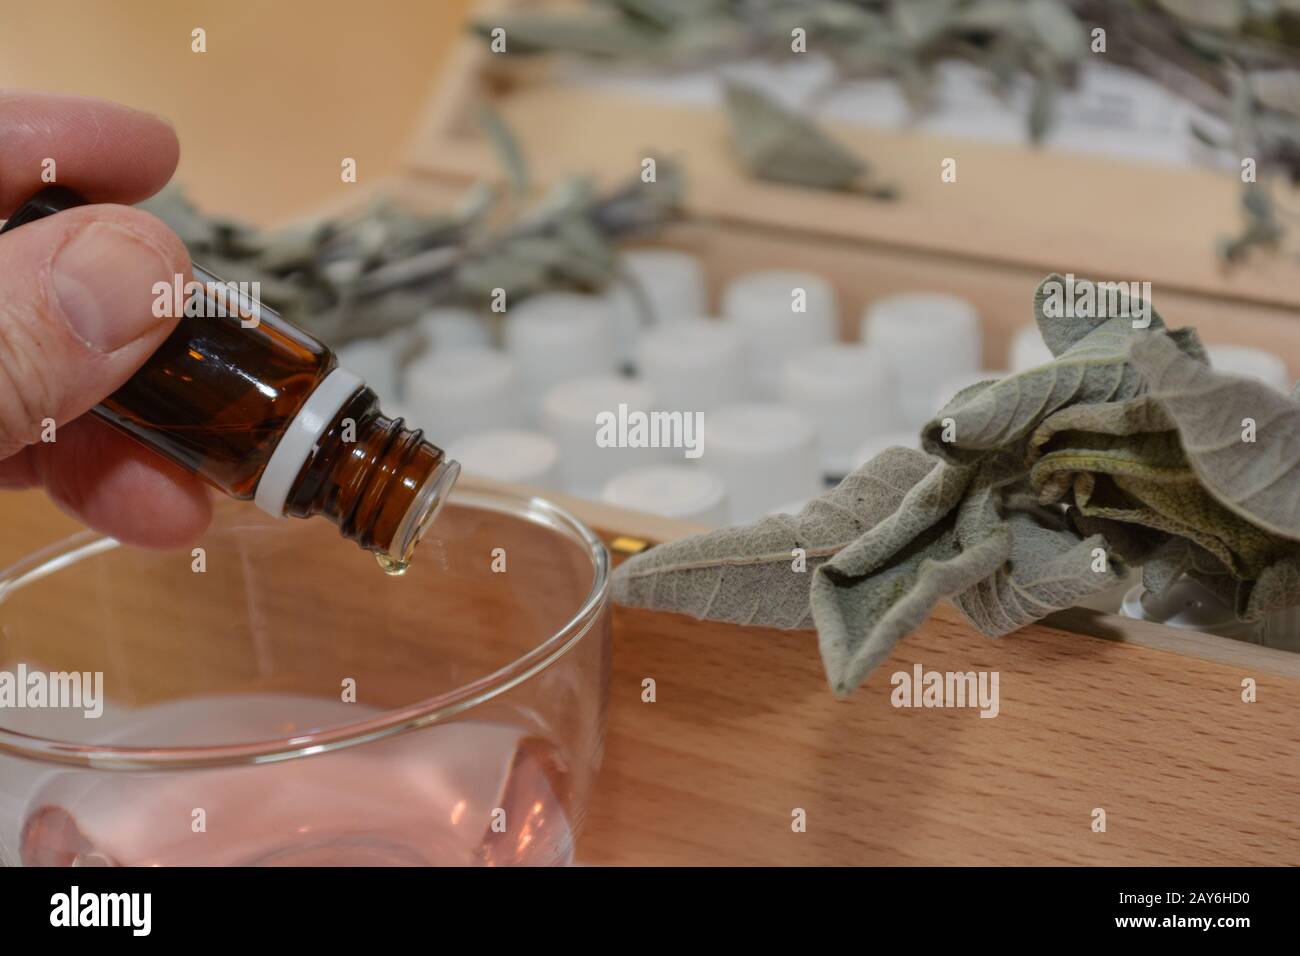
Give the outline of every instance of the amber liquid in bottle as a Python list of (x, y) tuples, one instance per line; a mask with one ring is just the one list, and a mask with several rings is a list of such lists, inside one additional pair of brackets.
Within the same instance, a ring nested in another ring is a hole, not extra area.
[[(254, 499), (268, 511), (298, 517), (322, 515), (338, 525), (343, 536), (374, 553), (387, 573), (401, 573), (455, 480), (459, 467), (415, 430), (381, 413), (375, 393), (338, 366), (329, 349), (253, 299), (232, 295), (232, 286), (193, 266), (194, 280), (204, 291), (188, 286), (177, 305), (184, 314), (169, 337), (127, 382), (91, 411), (117, 428), (236, 499)], [(53, 186), (32, 198), (7, 222), (1, 232), (84, 201), (69, 190)], [(269, 470), (278, 489), (272, 494), (264, 485)], [(322, 403), (326, 390), (338, 397)]]

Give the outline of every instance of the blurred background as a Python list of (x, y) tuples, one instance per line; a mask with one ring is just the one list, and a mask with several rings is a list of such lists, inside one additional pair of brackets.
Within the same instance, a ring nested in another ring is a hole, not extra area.
[[(177, 176), (202, 205), (259, 223), (276, 222), (339, 194), (338, 156), (354, 156), (365, 177), (382, 176), (397, 168), (415, 116), (461, 30), (470, 0), (374, 0), (361, 6), (342, 0), (301, 3), (223, 2), (219, 0), (124, 0), (110, 4), (87, 0), (57, 0), (35, 3), (0, 0), (0, 86), (41, 89), (102, 97), (167, 116), (177, 128), (183, 149)], [(202, 57), (191, 52), (191, 30), (205, 28), (209, 47)]]

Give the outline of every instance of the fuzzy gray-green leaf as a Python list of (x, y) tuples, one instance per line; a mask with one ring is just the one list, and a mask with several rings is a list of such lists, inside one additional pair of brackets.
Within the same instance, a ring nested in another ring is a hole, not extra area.
[(1264, 570), (1256, 581), (1248, 583), (1238, 589), (1237, 608), (1238, 617), (1245, 621), (1258, 621), (1272, 613), (1286, 609), (1300, 606), (1300, 547), (1295, 552), (1280, 559)]
[[(998, 516), (994, 490), (985, 489), (963, 506), (957, 525), (958, 542), (969, 549), (996, 529), (1008, 536), (1009, 554), (994, 572), (953, 596), (953, 602), (981, 633), (991, 637), (1004, 635), (1116, 585), (1122, 578), (1125, 566), (1118, 556), (1110, 554), (1106, 541), (1100, 534), (1084, 539), (1065, 529), (1046, 526), (1033, 512), (1005, 508), (1005, 516)], [(978, 517), (967, 517), (975, 506), (984, 512)], [(1105, 561), (1097, 561), (1096, 549), (1106, 551)]]
[(729, 82), (726, 86), (726, 104), (736, 151), (751, 174), (777, 182), (822, 189), (847, 189), (866, 172), (866, 164), (826, 134), (807, 118), (787, 108), (756, 88)]
[[(1263, 530), (1294, 540), (1300, 540), (1300, 405), (1265, 384), (1215, 371), (1179, 351), (1173, 343), (1160, 337), (1146, 337), (1132, 344), (1131, 361), (1149, 383), (1150, 392), (1176, 424), (1187, 459), (1206, 490), (1225, 506)], [(1246, 441), (1247, 419), (1254, 423), (1254, 441)]]
[(1057, 62), (1072, 62), (1082, 58), (1087, 51), (1086, 35), (1082, 26), (1071, 10), (1060, 0), (1029, 0), (1025, 12), (1027, 20), (1037, 38)]
[(1133, 329), (1131, 319), (1117, 316), (1102, 323), (1068, 349), (1054, 362), (1018, 373), (992, 383), (964, 401), (951, 403), (924, 427), (922, 434), (923, 447), (930, 453), (957, 464), (970, 464), (993, 450), (1018, 447), (1044, 419), (1068, 405), (1124, 401), (1138, 395), (1143, 387), (1141, 377), (1125, 362), (1133, 337), (1145, 332)]
[[(889, 448), (839, 484), (834, 490), (810, 502), (799, 515), (769, 516), (747, 526), (718, 530), (658, 546), (625, 562), (613, 575), (613, 597), (620, 603), (734, 623), (786, 628), (810, 627), (812, 621), (808, 599), (809, 580), (816, 567), (883, 520), (893, 516), (902, 500), (939, 463), (915, 449)], [(804, 549), (807, 571), (794, 571), (794, 548)]]
[[(1086, 284), (1094, 293), (1102, 295), (1110, 302), (1109, 286), (1102, 284), (1100, 294), (1098, 284), (1090, 280), (1075, 278), (1072, 283), (1064, 276), (1054, 273), (1042, 280), (1035, 290), (1033, 301), (1034, 316), (1042, 339), (1053, 355), (1059, 358), (1109, 319), (1105, 311), (1093, 308), (1090, 315), (1071, 314), (1066, 307), (1066, 299), (1081, 294)], [(1158, 330), (1166, 327), (1159, 313), (1152, 307), (1150, 329)], [(1131, 313), (1143, 304), (1140, 298), (1128, 304)]]

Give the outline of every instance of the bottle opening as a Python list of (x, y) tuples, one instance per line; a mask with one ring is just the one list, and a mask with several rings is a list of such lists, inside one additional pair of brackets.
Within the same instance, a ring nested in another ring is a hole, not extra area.
[(399, 524), (388, 552), (377, 555), (380, 564), (389, 574), (400, 574), (406, 569), (417, 545), (427, 530), (432, 525), (450, 493), (460, 473), (460, 464), (454, 460), (444, 459), (421, 488)]

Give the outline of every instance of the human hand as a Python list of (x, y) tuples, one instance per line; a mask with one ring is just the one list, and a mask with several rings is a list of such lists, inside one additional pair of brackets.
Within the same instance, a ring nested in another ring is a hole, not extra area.
[(47, 183), (41, 179), (48, 158), (54, 160), (57, 182), (81, 193), (91, 204), (24, 225), (0, 237), (0, 488), (42, 487), (58, 505), (97, 529), (128, 543), (165, 547), (189, 543), (210, 521), (211, 505), (203, 482), (86, 412), (122, 385), (171, 332), (177, 319), (154, 317), (152, 285), (191, 272), (188, 254), (178, 237), (153, 215), (120, 204), (143, 200), (163, 186), (174, 171), (180, 150), (174, 131), (162, 119), (118, 105), (82, 97), (0, 90), (0, 217), (6, 217)]

